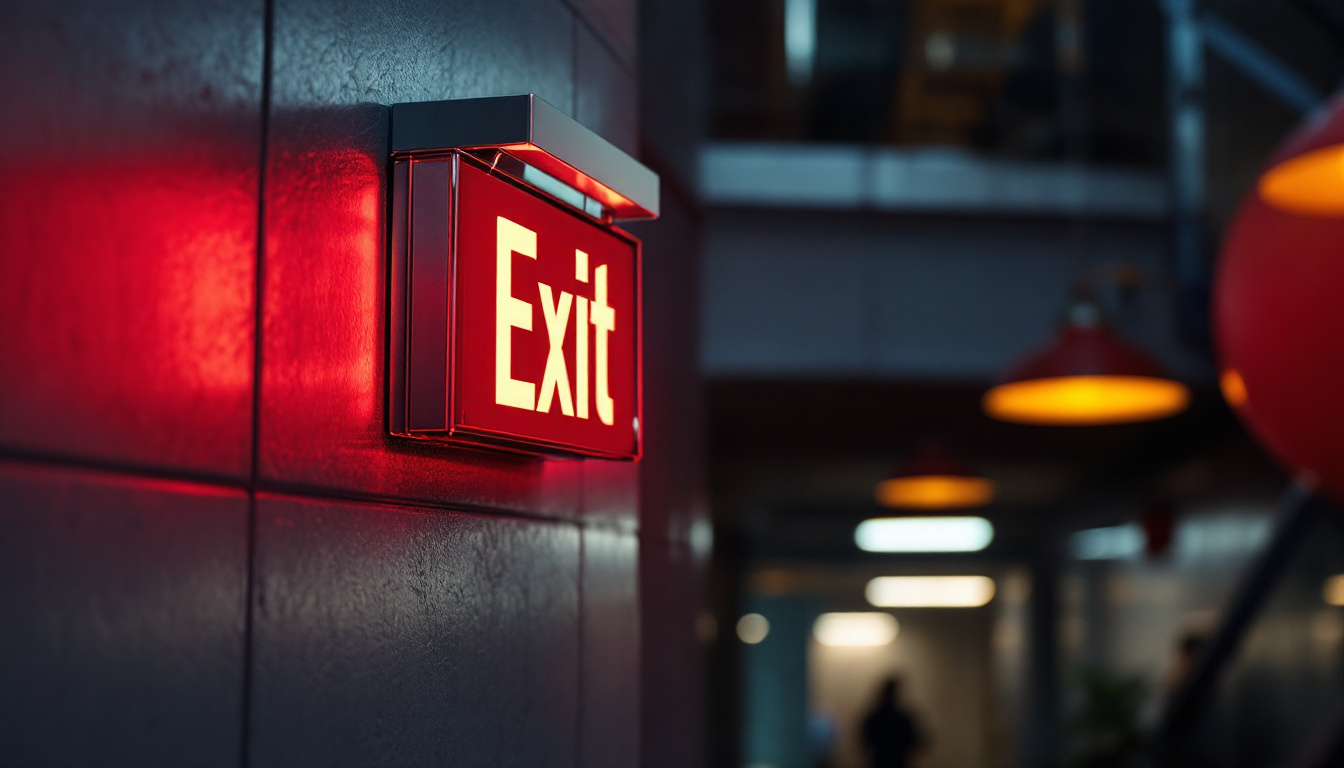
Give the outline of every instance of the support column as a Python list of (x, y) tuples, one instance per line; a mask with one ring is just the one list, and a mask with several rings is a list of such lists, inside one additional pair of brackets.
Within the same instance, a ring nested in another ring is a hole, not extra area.
[(1027, 746), (1027, 768), (1052, 768), (1059, 764), (1061, 751), (1060, 702), (1060, 688), (1058, 675), (1059, 563), (1053, 547), (1045, 547), (1036, 553), (1033, 563), (1030, 605), (1030, 653), (1028, 699), (1031, 712), (1029, 740)]
[(1205, 119), (1203, 101), (1204, 72), (1202, 31), (1197, 17), (1197, 0), (1162, 0), (1167, 19), (1167, 73), (1169, 108), (1169, 163), (1172, 201), (1174, 269), (1178, 287), (1178, 319), (1182, 333), (1190, 340), (1203, 344), (1209, 338), (1208, 311), (1209, 277), (1204, 255), (1203, 215), (1204, 197)]

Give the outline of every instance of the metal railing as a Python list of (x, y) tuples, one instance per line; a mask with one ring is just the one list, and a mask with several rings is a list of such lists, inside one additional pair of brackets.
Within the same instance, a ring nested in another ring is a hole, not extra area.
[[(1150, 745), (1151, 765), (1155, 768), (1181, 768), (1198, 763), (1191, 743), (1193, 731), (1252, 626), (1274, 590), (1281, 582), (1299, 548), (1308, 536), (1314, 524), (1325, 517), (1341, 514), (1328, 501), (1295, 483), (1285, 494), (1277, 527), (1267, 547), (1253, 564), (1234, 593), (1218, 628), (1201, 650), (1191, 669), (1168, 700), (1158, 720)], [(1288, 768), (1326, 768), (1344, 763), (1344, 691), (1340, 691), (1330, 706), (1318, 718), (1306, 743), (1284, 766)]]

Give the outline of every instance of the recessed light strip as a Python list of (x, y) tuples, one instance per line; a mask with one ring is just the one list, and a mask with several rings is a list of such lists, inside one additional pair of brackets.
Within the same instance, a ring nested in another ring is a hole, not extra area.
[(869, 581), (865, 590), (865, 595), (869, 603), (877, 607), (925, 608), (960, 608), (979, 607), (989, 603), (995, 593), (995, 582), (987, 576), (970, 575), (966, 576), (887, 576), (875, 578)]
[(841, 647), (879, 647), (889, 645), (897, 637), (899, 626), (895, 617), (887, 613), (873, 612), (845, 612), (843, 613), (824, 613), (817, 618), (813, 626), (813, 635), (817, 642), (824, 646)]
[(970, 516), (922, 517), (876, 518), (860, 523), (855, 532), (855, 542), (862, 550), (870, 552), (968, 552), (981, 550), (988, 546), (994, 535), (993, 525), (986, 518)]

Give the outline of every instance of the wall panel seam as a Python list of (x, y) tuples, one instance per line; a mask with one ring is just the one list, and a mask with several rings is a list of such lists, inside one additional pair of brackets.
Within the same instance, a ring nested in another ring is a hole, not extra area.
[(577, 670), (577, 695), (575, 724), (576, 742), (575, 757), (577, 766), (582, 767), (587, 762), (584, 758), (585, 745), (584, 736), (585, 708), (585, 660), (587, 633), (585, 621), (586, 601), (586, 555), (587, 546), (585, 530), (580, 525), (579, 531), (578, 585), (577, 650), (576, 666)]
[(583, 24), (613, 57), (625, 72), (634, 77), (638, 78), (637, 62), (628, 58), (624, 53), (618, 50), (609, 38), (610, 33), (590, 19), (585, 9), (569, 0), (559, 0), (561, 4), (567, 8), (579, 22)]
[(38, 452), (16, 451), (0, 448), (0, 462), (76, 472), (88, 472), (119, 477), (128, 480), (179, 482), (225, 490), (242, 492), (248, 490), (248, 485), (233, 476), (185, 471), (131, 463), (125, 463), (99, 459), (56, 455)]
[(451, 502), (438, 503), (425, 500), (357, 493), (352, 493), (313, 487), (299, 487), (260, 483), (254, 489), (255, 493), (269, 497), (321, 503), (335, 502), (356, 505), (409, 509), (430, 513), (463, 514), (482, 517), (569, 525), (582, 529), (582, 518), (575, 516), (546, 515), (527, 511), (467, 503)]
[(254, 344), (251, 441), (245, 570), (242, 687), (240, 701), (239, 765), (245, 768), (250, 765), (253, 638), (253, 610), (256, 580), (257, 481), (260, 463), (260, 438), (264, 351), (263, 347), (266, 225), (270, 116), (272, 104), (274, 37), (274, 0), (263, 0), (263, 50), (261, 80), (260, 135), (258, 158), (257, 215), (253, 340)]

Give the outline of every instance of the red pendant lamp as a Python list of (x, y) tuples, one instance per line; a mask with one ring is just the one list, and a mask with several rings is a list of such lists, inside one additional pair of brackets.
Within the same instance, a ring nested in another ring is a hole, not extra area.
[(1344, 501), (1344, 93), (1323, 114), (1289, 139), (1273, 156), (1255, 190), (1244, 199), (1225, 239), (1213, 287), (1213, 320), (1224, 395), (1267, 450), (1304, 479)]
[(989, 390), (982, 399), (982, 407), (989, 416), (1003, 421), (1039, 425), (1084, 426), (1137, 422), (1165, 418), (1185, 410), (1190, 398), (1188, 387), (1167, 377), (1155, 361), (1117, 336), (1104, 321), (1098, 305), (1085, 297), (1071, 303), (1061, 328), (1050, 344), (1009, 371), (1005, 382)]
[(1258, 181), (1257, 192), (1264, 202), (1281, 211), (1311, 217), (1344, 217), (1344, 93), (1340, 93), (1331, 106), (1311, 121), (1276, 152), (1274, 159)]
[(878, 484), (875, 493), (876, 500), (884, 506), (897, 509), (930, 510), (963, 509), (986, 505), (992, 501), (996, 490), (993, 482), (970, 471), (951, 451), (939, 445), (929, 444), (918, 450), (900, 470)]

